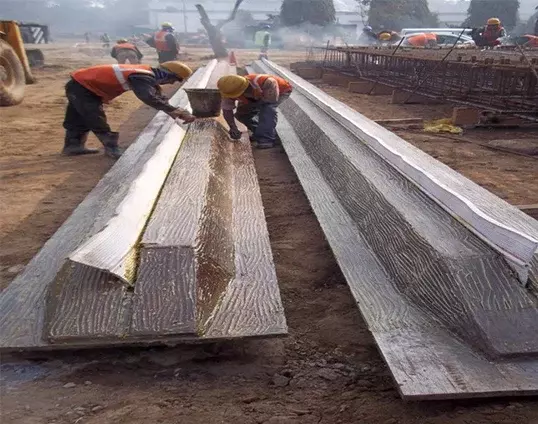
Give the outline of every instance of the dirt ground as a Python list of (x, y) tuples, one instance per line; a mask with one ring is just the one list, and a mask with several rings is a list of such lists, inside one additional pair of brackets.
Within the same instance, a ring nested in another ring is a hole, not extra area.
[[(2, 423), (19, 424), (215, 424), (219, 423), (318, 424), (346, 423), (385, 424), (480, 424), (499, 423), (538, 424), (538, 401), (529, 398), (415, 403), (401, 402), (389, 374), (364, 323), (283, 150), (254, 151), (277, 271), (290, 332), (287, 338), (203, 346), (181, 346), (173, 348), (99, 350), (27, 355), (5, 355), (2, 359)], [(48, 65), (37, 73), (39, 84), (29, 87), (26, 101), (20, 106), (0, 110), (1, 176), (0, 260), (4, 287), (60, 225), (113, 163), (102, 155), (67, 159), (58, 154), (62, 144), (63, 85), (72, 68), (110, 61), (104, 56), (89, 57), (71, 46), (49, 46), (45, 52)], [(452, 166), (513, 203), (537, 203), (536, 196), (536, 163), (467, 143), (458, 143), (406, 130), (401, 135)], [(152, 115), (149, 109), (136, 110), (140, 103), (128, 93), (112, 104), (107, 112), (114, 129), (122, 125), (122, 144), (127, 145)], [(424, 116), (425, 107), (386, 106), (382, 99), (350, 96), (341, 90), (323, 87), (373, 119)], [(275, 53), (272, 58), (283, 65), (301, 58), (301, 53)], [(192, 52), (191, 64), (195, 65), (206, 52)], [(255, 52), (237, 55), (242, 62), (255, 56)], [(441, 117), (442, 108), (431, 111), (431, 117)], [(133, 112), (135, 118), (125, 122)]]

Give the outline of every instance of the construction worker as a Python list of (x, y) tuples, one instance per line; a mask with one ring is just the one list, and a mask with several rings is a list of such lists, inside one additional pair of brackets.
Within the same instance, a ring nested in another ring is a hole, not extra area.
[(400, 35), (397, 32), (389, 30), (385, 30), (380, 32), (377, 36), (378, 40), (382, 41), (383, 42), (388, 42), (392, 43), (400, 41), (401, 39)]
[(263, 25), (261, 30), (257, 31), (255, 34), (255, 45), (260, 48), (260, 57), (267, 57), (268, 50), (271, 43), (271, 33), (267, 30), (271, 28), (269, 25)]
[(437, 38), (436, 34), (432, 33), (417, 33), (419, 34), (414, 34), (410, 36), (405, 40), (404, 44), (414, 47), (435, 47), (437, 44)]
[(179, 54), (180, 50), (179, 42), (177, 40), (174, 34), (174, 29), (171, 23), (166, 22), (161, 25), (161, 30), (156, 32), (153, 36), (146, 41), (149, 46), (154, 48), (157, 50), (159, 63), (176, 60)]
[(362, 33), (359, 38), (359, 43), (363, 43), (368, 45), (375, 44), (377, 43), (378, 39), (378, 37), (371, 26), (367, 25), (368, 26), (363, 27)]
[(118, 145), (119, 133), (111, 131), (103, 107), (103, 103), (107, 103), (128, 90), (132, 90), (141, 101), (155, 109), (163, 111), (173, 118), (178, 118), (188, 123), (194, 121), (195, 117), (183, 109), (177, 108), (169, 104), (166, 98), (161, 95), (160, 85), (171, 84), (185, 80), (192, 74), (192, 70), (184, 64), (178, 61), (164, 62), (158, 69), (147, 65), (100, 65), (78, 70), (71, 74), (71, 79), (66, 86), (66, 93), (68, 104), (63, 125), (66, 130), (64, 147), (62, 153), (69, 156), (97, 153), (98, 150), (85, 148), (85, 144), (89, 131), (93, 132), (105, 147), (105, 154), (114, 158), (120, 157), (122, 152)]
[[(274, 147), (276, 140), (276, 127), (278, 118), (277, 107), (291, 95), (292, 87), (289, 82), (277, 76), (261, 74), (251, 74), (246, 76), (230, 75), (221, 77), (216, 84), (223, 98), (222, 105), (223, 115), (230, 128), (229, 134), (232, 139), (237, 140), (241, 138), (241, 134), (235, 122), (235, 118), (246, 126), (252, 132), (251, 141), (256, 143), (257, 147), (261, 149)], [(237, 111), (234, 113), (237, 104)]]
[(111, 56), (116, 59), (119, 64), (124, 64), (128, 62), (131, 64), (139, 64), (143, 56), (139, 49), (133, 44), (128, 42), (128, 40), (122, 38), (122, 39), (117, 40), (117, 44), (112, 48), (111, 52)]
[(506, 36), (506, 32), (502, 26), (499, 18), (491, 18), (487, 20), (487, 25), (480, 30), (479, 29), (479, 34), (481, 41), (480, 45), (487, 47), (493, 47), (501, 44), (499, 38)]
[(104, 33), (101, 37), (101, 41), (103, 44), (103, 48), (109, 48), (110, 46), (110, 38), (108, 34), (106, 33)]
[(383, 32), (378, 35), (378, 40), (382, 43), (389, 43), (391, 39), (391, 34), (388, 32)]

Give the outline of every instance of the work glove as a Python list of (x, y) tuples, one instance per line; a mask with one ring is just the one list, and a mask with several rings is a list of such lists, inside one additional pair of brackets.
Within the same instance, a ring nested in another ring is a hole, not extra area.
[(231, 128), (229, 132), (230, 137), (234, 140), (238, 140), (241, 139), (242, 135), (242, 132), (237, 128)]

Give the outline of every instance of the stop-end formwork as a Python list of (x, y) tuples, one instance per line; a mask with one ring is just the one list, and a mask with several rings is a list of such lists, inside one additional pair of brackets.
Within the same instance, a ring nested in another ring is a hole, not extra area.
[(294, 86), (294, 93), (280, 108), (279, 135), (354, 296), (403, 397), (407, 399), (435, 399), (538, 394), (538, 313), (536, 296), (527, 288), (528, 277), (536, 272), (536, 251), (538, 244), (538, 222), (358, 113), (287, 70), (267, 61), (257, 61), (252, 71), (277, 74), (289, 80)]
[[(213, 119), (201, 120), (183, 127), (163, 113), (158, 113), (137, 139), (21, 273), (0, 296), (0, 350), (33, 350), (124, 345), (194, 342), (251, 337), (268, 337), (284, 335), (287, 331), (250, 144), (247, 137), (236, 143), (230, 141), (220, 123)], [(193, 75), (171, 100), (172, 104), (188, 109), (189, 103), (184, 88), (214, 87), (219, 76), (235, 71), (227, 63), (212, 61)]]

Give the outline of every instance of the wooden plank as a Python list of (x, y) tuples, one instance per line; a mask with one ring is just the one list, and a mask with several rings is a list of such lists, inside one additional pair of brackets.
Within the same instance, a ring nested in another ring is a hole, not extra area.
[(529, 265), (538, 249), (538, 223), (504, 201), (408, 143), (393, 133), (369, 120), (344, 104), (328, 96), (316, 87), (285, 69), (267, 60), (256, 62), (256, 66), (264, 72), (276, 73), (292, 82), (296, 92), (300, 92), (344, 127), (353, 133), (386, 161), (420, 188), (449, 213), (462, 222), (468, 229), (503, 255), (518, 273), (520, 280), (525, 283), (528, 275)]
[[(65, 258), (82, 243), (101, 229), (110, 218), (127, 193), (130, 184), (142, 170), (144, 164), (154, 153), (159, 141), (157, 135), (168, 130), (173, 123), (165, 113), (158, 113), (136, 140), (51, 238), (47, 242), (40, 251), (10, 285), (0, 295), (0, 349), (23, 349), (45, 347), (48, 342), (42, 337), (45, 311), (46, 292), (65, 262)], [(185, 93), (181, 90), (170, 101), (178, 106), (187, 100)], [(204, 71), (200, 70), (193, 75), (186, 84), (195, 84)]]

